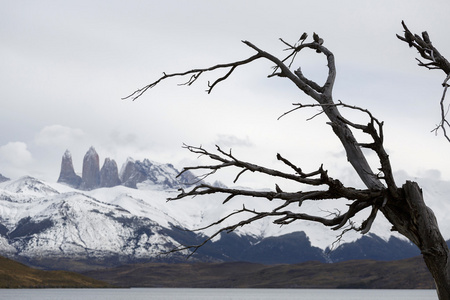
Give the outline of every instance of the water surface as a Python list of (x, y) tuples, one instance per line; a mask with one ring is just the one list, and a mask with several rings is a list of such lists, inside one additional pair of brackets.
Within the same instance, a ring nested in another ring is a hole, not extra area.
[(9, 299), (68, 300), (103, 300), (101, 299), (110, 300), (129, 299), (138, 300), (144, 299), (161, 300), (194, 300), (218, 299), (237, 300), (243, 299), (247, 300), (290, 299), (295, 299), (346, 300), (358, 300), (362, 299), (369, 300), (381, 299), (386, 300), (438, 300), (437, 295), (435, 290), (363, 290), (353, 289), (349, 290), (341, 289), (205, 289), (183, 288), (134, 288), (130, 289), (0, 289), (0, 299)]

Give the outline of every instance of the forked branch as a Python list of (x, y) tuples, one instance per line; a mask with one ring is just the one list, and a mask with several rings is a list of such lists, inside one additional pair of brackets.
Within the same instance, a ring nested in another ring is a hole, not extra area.
[(410, 47), (414, 47), (425, 61), (416, 58), (418, 65), (430, 69), (442, 70), (446, 75), (446, 77), (442, 84), (444, 88), (440, 103), (441, 119), (432, 131), (436, 133), (440, 130), (442, 130), (445, 138), (450, 142), (450, 137), (447, 133), (447, 129), (450, 128), (450, 124), (447, 119), (447, 115), (449, 107), (445, 102), (446, 93), (448, 86), (448, 81), (450, 78), (450, 63), (433, 45), (427, 32), (425, 31), (420, 35), (411, 32), (402, 20), (402, 25), (404, 29), (404, 36), (397, 35), (397, 38), (409, 44)]
[(122, 100), (130, 99), (134, 101), (143, 95), (143, 94), (163, 81), (170, 78), (177, 77), (183, 77), (190, 74), (190, 78), (185, 82), (178, 85), (185, 85), (189, 86), (193, 84), (203, 73), (220, 69), (225, 69), (229, 71), (224, 76), (217, 79), (211, 83), (208, 82), (208, 89), (206, 90), (208, 94), (211, 93), (212, 89), (219, 83), (224, 80), (227, 79), (238, 66), (247, 64), (261, 57), (258, 53), (244, 60), (231, 63), (224, 64), (220, 64), (207, 68), (197, 69), (193, 69), (185, 72), (175, 73), (165, 73), (157, 80), (143, 87), (136, 90), (132, 93), (127, 96), (122, 98)]

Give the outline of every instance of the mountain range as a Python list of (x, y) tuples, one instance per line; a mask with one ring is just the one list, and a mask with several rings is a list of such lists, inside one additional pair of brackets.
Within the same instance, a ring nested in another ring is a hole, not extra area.
[(60, 175), (57, 182), (65, 184), (79, 190), (91, 190), (104, 187), (112, 187), (121, 185), (133, 188), (137, 188), (137, 184), (145, 181), (149, 181), (155, 184), (160, 185), (166, 188), (177, 188), (189, 186), (189, 182), (196, 182), (195, 176), (191, 172), (186, 172), (177, 177), (179, 172), (174, 168), (172, 164), (158, 164), (145, 159), (141, 162), (130, 158), (124, 163), (119, 174), (117, 164), (114, 159), (106, 158), (100, 170), (99, 156), (94, 147), (91, 147), (84, 156), (82, 168), (82, 176), (76, 175), (73, 165), (71, 153), (67, 149), (62, 158)]
[[(176, 194), (180, 188), (187, 189), (197, 178), (187, 171), (181, 177), (172, 164), (161, 164), (149, 160), (137, 161), (129, 158), (119, 172), (114, 160), (107, 158), (100, 170), (98, 154), (91, 147), (84, 157), (81, 177), (74, 172), (70, 152), (66, 151), (62, 157), (61, 170), (58, 182), (47, 182), (28, 176), (13, 180), (4, 179), (0, 184), (0, 254), (18, 261), (48, 269), (88, 270), (100, 267), (143, 262), (184, 262), (191, 251), (169, 252), (179, 245), (195, 245), (201, 243), (211, 231), (199, 232), (187, 230), (203, 227), (221, 218), (244, 203), (249, 207), (259, 207), (272, 204), (262, 202), (258, 199), (235, 199), (223, 205), (223, 195), (218, 195), (168, 202), (166, 199)], [(242, 261), (267, 264), (298, 263), (313, 260), (323, 262), (338, 262), (353, 259), (397, 260), (415, 256), (420, 254), (417, 248), (404, 238), (389, 231), (389, 222), (379, 217), (371, 233), (363, 236), (355, 233), (346, 233), (338, 246), (333, 244), (338, 234), (319, 224), (308, 222), (299, 222), (283, 227), (277, 227), (267, 220), (245, 226), (232, 233), (224, 234), (201, 247), (191, 258), (192, 262), (219, 262)], [(433, 182), (424, 192), (431, 203), (441, 205), (449, 191), (448, 184)], [(444, 210), (436, 213), (439, 220), (449, 221)], [(325, 204), (320, 210), (331, 211), (335, 203)], [(306, 206), (301, 209), (312, 209)]]

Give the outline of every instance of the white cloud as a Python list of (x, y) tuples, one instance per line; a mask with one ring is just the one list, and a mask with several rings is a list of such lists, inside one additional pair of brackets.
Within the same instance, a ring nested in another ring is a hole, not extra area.
[(28, 164), (32, 161), (32, 155), (28, 150), (26, 144), (22, 142), (10, 142), (0, 147), (0, 163), (12, 166), (22, 167)]
[(0, 173), (7, 177), (14, 178), (26, 175), (30, 166), (33, 162), (33, 158), (32, 155), (28, 149), (26, 143), (22, 142), (10, 142), (0, 147)]

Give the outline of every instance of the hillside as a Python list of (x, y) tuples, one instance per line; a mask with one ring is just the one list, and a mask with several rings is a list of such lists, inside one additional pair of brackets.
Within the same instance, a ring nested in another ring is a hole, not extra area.
[(420, 256), (409, 259), (397, 261), (385, 262), (370, 260), (354, 260), (331, 264), (313, 261), (300, 264), (266, 265), (240, 262), (222, 263), (171, 264), (155, 263), (123, 266), (116, 268), (86, 272), (85, 275), (104, 281), (116, 286), (125, 287), (181, 287), (204, 288), (357, 288), (380, 289), (427, 289), (435, 287), (433, 281)]
[(94, 279), (89, 278), (83, 275), (71, 272), (63, 271), (45, 271), (31, 268), (22, 264), (0, 256), (0, 288), (99, 288), (108, 287), (108, 284)]
[(44, 271), (32, 268), (0, 256), (0, 288), (101, 288), (114, 286), (119, 287), (173, 287), (210, 288), (357, 288), (380, 289), (425, 289), (434, 288), (434, 283), (420, 256), (404, 260), (385, 262), (370, 260), (354, 260), (331, 264), (314, 261), (298, 264), (267, 265), (243, 262), (215, 263), (181, 263), (177, 264), (155, 263), (128, 265), (115, 268), (100, 269), (82, 274), (64, 271)]

